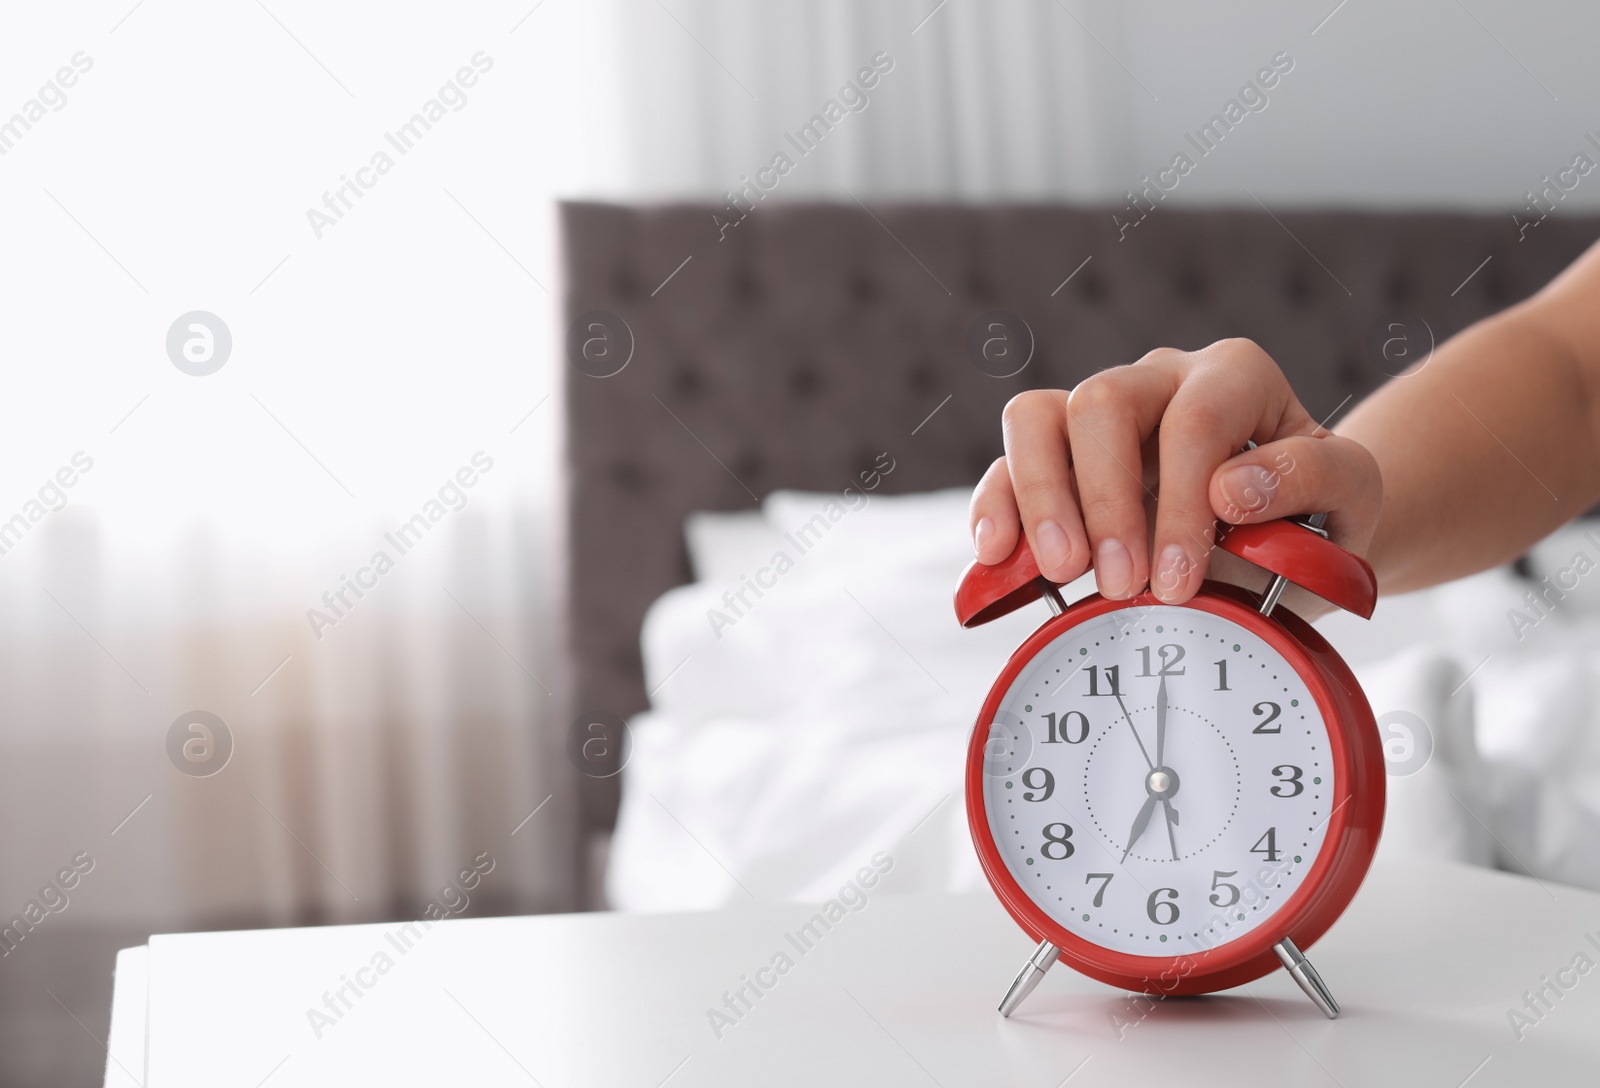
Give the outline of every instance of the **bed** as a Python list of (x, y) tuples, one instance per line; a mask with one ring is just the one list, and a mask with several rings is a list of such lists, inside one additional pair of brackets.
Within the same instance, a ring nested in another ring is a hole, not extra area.
[[(607, 902), (637, 911), (712, 906), (745, 898), (814, 898), (880, 848), (893, 850), (910, 886), (961, 888), (978, 881), (957, 790), (963, 741), (984, 688), (1036, 617), (1030, 610), (976, 632), (958, 629), (948, 606), (955, 577), (968, 556), (962, 494), (1000, 450), (997, 420), (1005, 400), (1027, 387), (1062, 387), (1160, 345), (1194, 347), (1224, 336), (1252, 337), (1279, 360), (1311, 413), (1330, 417), (1458, 329), (1533, 292), (1594, 240), (1600, 222), (1571, 218), (1521, 243), (1509, 216), (1161, 210), (1120, 240), (1109, 210), (1050, 206), (774, 205), (719, 233), (711, 205), (634, 207), (583, 203), (562, 206), (565, 319), (581, 333), (599, 318), (629, 351), (621, 371), (579, 364), (564, 369), (566, 714), (579, 738), (595, 721), (628, 722), (627, 743), (605, 747), (608, 762), (584, 764), (584, 864), (604, 870)], [(1589, 847), (1600, 811), (1600, 747), (1590, 717), (1600, 590), (1585, 585), (1533, 629), (1507, 619), (1536, 579), (1569, 566), (1575, 550), (1600, 551), (1576, 524), (1511, 568), (1382, 604), (1371, 623), (1332, 618), (1323, 627), (1356, 668), (1397, 754), (1385, 851), (1487, 863), (1600, 887), (1600, 850)], [(969, 346), (971, 331), (1000, 322), (1026, 364), (1014, 372)]]

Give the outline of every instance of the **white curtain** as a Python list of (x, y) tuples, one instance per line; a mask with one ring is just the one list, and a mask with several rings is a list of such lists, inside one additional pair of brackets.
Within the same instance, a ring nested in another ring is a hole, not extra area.
[[(785, 151), (797, 162), (772, 197), (827, 199), (1061, 199), (1096, 195), (1126, 185), (1110, 156), (1127, 117), (1128, 78), (1119, 68), (1120, 11), (1078, 3), (973, 3), (968, 0), (897, 0), (868, 4), (839, 0), (746, 4), (715, 0), (619, 0), (617, 25), (626, 99), (620, 173), (627, 191), (654, 196), (718, 197)], [(847, 114), (810, 154), (801, 155), (786, 139), (833, 101)], [(894, 64), (866, 93), (867, 105), (852, 113), (840, 90), (880, 53)]]
[[(616, 114), (609, 6), (566, 3), (335, 10), (295, 0), (254, 5), (128, 4), (114, 10), (20, 9), (0, 15), (1, 127), (15, 108), (27, 123), (0, 129), (0, 198), (7, 209), (0, 266), (0, 924), (21, 917), (24, 938), (86, 925), (148, 931), (368, 919), (422, 911), (486, 851), (497, 865), (469, 895), (475, 911), (576, 909), (587, 897), (575, 880), (575, 777), (553, 709), (562, 680), (553, 630), (559, 428), (554, 199), (605, 188)], [(169, 355), (168, 330), (197, 310), (227, 327), (232, 349), (214, 374), (186, 374)], [(194, 711), (216, 716), (223, 728), (183, 732), (193, 756), (232, 739), (231, 759), (210, 777), (167, 750), (172, 723)], [(51, 883), (83, 853), (94, 861), (60, 903)], [(404, 548), (387, 539), (418, 516)]]
[[(0, 745), (0, 825), (7, 829), (1, 890), (11, 912), (20, 912), (71, 858), (87, 851), (95, 864), (72, 895), (71, 922), (176, 928), (363, 920), (417, 912), (482, 851), (499, 865), (474, 893), (480, 908), (529, 910), (573, 908), (571, 784), (544, 687), (554, 683), (547, 635), (549, 546), (543, 513), (526, 505), (469, 502), (402, 555), (382, 537), (382, 523), (338, 540), (351, 565), (221, 538), (203, 521), (182, 530), (158, 554), (130, 545), (104, 517), (69, 508), (50, 516), (9, 556), (0, 590), (0, 687), (7, 713)], [(396, 563), (371, 589), (317, 638), (303, 615), (309, 607), (333, 616), (319, 597), (381, 549)]]

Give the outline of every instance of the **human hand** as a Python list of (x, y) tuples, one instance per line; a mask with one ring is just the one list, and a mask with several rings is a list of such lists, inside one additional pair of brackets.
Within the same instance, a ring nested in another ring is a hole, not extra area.
[(1149, 586), (1161, 601), (1180, 604), (1194, 595), (1207, 575), (1260, 590), (1264, 575), (1257, 569), (1214, 547), (1216, 521), (1240, 525), (1325, 510), (1331, 539), (1360, 555), (1370, 543), (1382, 504), (1382, 481), (1377, 462), (1362, 445), (1322, 428), (1302, 407), (1276, 363), (1253, 342), (1231, 338), (1194, 352), (1158, 348), (1135, 363), (1100, 371), (1070, 391), (1033, 390), (1010, 400), (1002, 417), (1006, 454), (992, 465), (974, 492), (969, 519), (978, 561), (994, 565), (1010, 555), (1023, 532), (1044, 576), (1066, 584), (1093, 567), (1099, 591), (1108, 598), (1127, 599)]

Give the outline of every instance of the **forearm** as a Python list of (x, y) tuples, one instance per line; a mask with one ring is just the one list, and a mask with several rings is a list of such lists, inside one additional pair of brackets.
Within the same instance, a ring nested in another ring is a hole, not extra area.
[(1396, 378), (1358, 407), (1337, 432), (1364, 444), (1378, 460), (1385, 488), (1382, 510), (1368, 554), (1385, 592), (1405, 592), (1470, 574), (1506, 561), (1593, 504), (1600, 495), (1600, 428), (1596, 424), (1596, 347), (1587, 339), (1585, 306), (1600, 307), (1589, 293), (1600, 264), (1593, 253), (1547, 291), (1512, 310), (1475, 325), (1440, 347), (1421, 370)]

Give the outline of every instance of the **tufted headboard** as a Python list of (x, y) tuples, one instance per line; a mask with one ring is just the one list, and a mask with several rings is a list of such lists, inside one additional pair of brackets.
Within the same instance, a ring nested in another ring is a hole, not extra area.
[[(1534, 292), (1600, 235), (1600, 220), (1548, 219), (1520, 242), (1509, 215), (1184, 211), (1159, 207), (1120, 238), (1110, 210), (1058, 206), (776, 205), (760, 208), (719, 237), (718, 206), (618, 206), (572, 202), (562, 207), (565, 323), (591, 314), (569, 340), (564, 379), (567, 476), (566, 568), (570, 711), (628, 716), (647, 706), (639, 649), (640, 620), (652, 599), (690, 576), (681, 526), (689, 511), (748, 508), (777, 487), (837, 491), (885, 450), (897, 461), (884, 490), (902, 492), (972, 484), (1001, 450), (999, 415), (1006, 400), (1027, 387), (1068, 387), (1100, 368), (1133, 360), (1156, 346), (1196, 347), (1229, 335), (1254, 338), (1283, 365), (1307, 409), (1320, 418), (1376, 387), (1409, 359), (1385, 363), (1382, 346), (1419, 348)], [(974, 362), (967, 341), (976, 318), (1001, 310), (1024, 320), (1035, 343), (1029, 365), (1011, 377), (993, 377)], [(584, 825), (602, 831), (615, 819), (616, 778), (585, 780)], [(631, 357), (619, 374), (594, 376), (611, 368), (631, 345)]]

